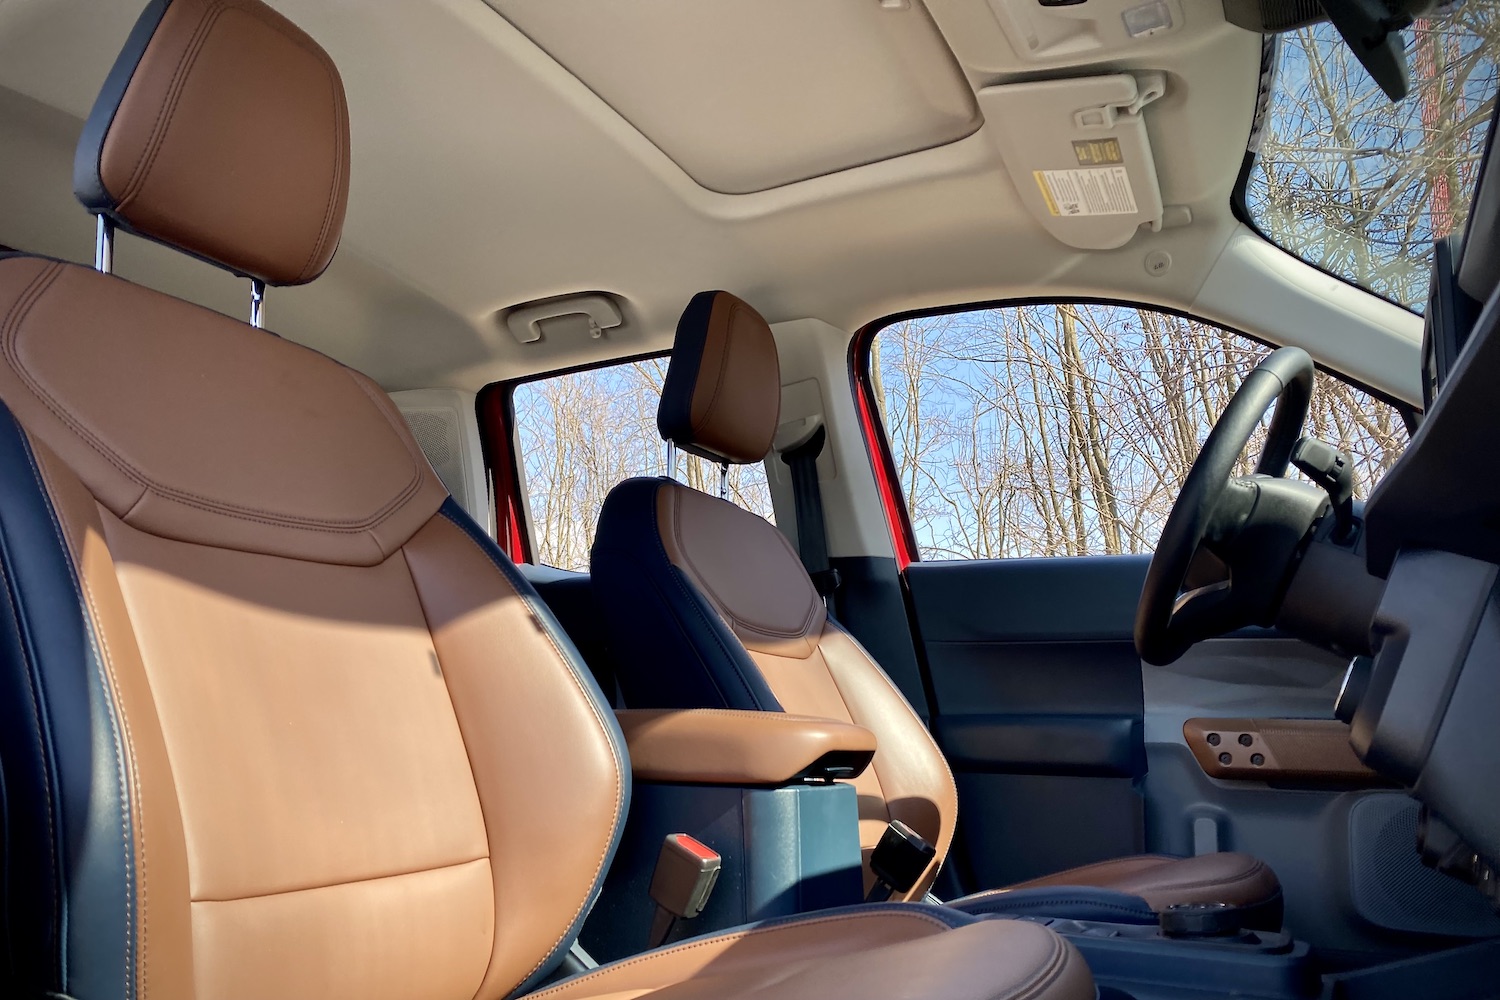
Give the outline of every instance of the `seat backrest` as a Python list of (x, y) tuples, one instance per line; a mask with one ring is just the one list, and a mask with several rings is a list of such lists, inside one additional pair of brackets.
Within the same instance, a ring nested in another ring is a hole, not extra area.
[[(0, 260), (0, 741), (6, 865), (3, 978), (22, 994), (103, 997), (500, 997), (546, 973), (569, 947), (598, 889), (625, 817), (630, 787), (622, 740), (596, 685), (529, 586), (443, 489), (392, 402), (373, 382), (325, 357), (245, 324), (78, 265), (14, 255)], [(178, 0), (149, 6), (115, 68), (82, 138), (80, 193), (115, 222), (269, 284), (308, 281), (329, 262), (342, 225), (348, 142), (343, 90), (330, 60), (309, 37), (257, 0)]]
[[(592, 552), (591, 571), (625, 702), (632, 708), (719, 708), (789, 712), (854, 722), (875, 732), (878, 747), (873, 764), (857, 779), (862, 843), (868, 855), (891, 819), (904, 821), (938, 848), (936, 862), (910, 895), (918, 898), (926, 891), (951, 842), (956, 812), (955, 784), (941, 752), (900, 692), (858, 643), (830, 618), (808, 574), (785, 536), (761, 517), (665, 478), (639, 478), (622, 483), (611, 492), (602, 509)], [(663, 435), (683, 450), (725, 462), (761, 462), (771, 447), (779, 413), (780, 379), (773, 333), (754, 308), (724, 291), (696, 295), (680, 320), (658, 418)]]

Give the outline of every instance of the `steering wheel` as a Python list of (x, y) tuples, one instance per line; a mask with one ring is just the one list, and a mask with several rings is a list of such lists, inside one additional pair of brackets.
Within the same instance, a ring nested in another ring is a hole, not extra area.
[[(1213, 428), (1185, 480), (1179, 496), (1167, 520), (1147, 574), (1138, 607), (1134, 633), (1137, 652), (1146, 662), (1162, 666), (1179, 658), (1193, 643), (1252, 624), (1269, 624), (1308, 529), (1326, 507), (1326, 497), (1318, 489), (1283, 479), (1309, 409), (1316, 368), (1309, 354), (1297, 347), (1282, 347), (1269, 355), (1246, 377)], [(1262, 453), (1253, 476), (1232, 477), (1233, 468), (1272, 402), (1276, 405)], [(1229, 575), (1182, 592), (1202, 545), (1228, 567)]]

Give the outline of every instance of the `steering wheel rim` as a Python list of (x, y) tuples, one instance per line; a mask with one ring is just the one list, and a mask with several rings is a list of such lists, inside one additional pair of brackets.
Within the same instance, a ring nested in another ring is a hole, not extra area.
[(1134, 638), (1138, 654), (1147, 662), (1162, 666), (1175, 660), (1215, 625), (1215, 618), (1228, 612), (1228, 585), (1206, 588), (1179, 601), (1178, 596), (1216, 508), (1229, 486), (1235, 462), (1247, 446), (1268, 406), (1276, 404), (1256, 473), (1280, 478), (1285, 472), (1309, 411), (1315, 375), (1314, 360), (1301, 348), (1283, 347), (1266, 356), (1246, 377), (1215, 424), (1189, 472), (1161, 534), (1144, 583), (1136, 617)]

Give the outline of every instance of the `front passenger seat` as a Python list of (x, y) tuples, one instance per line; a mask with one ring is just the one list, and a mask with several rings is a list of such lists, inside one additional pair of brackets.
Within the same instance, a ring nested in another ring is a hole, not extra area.
[[(906, 898), (922, 899), (951, 844), (957, 809), (955, 784), (942, 753), (917, 715), (870, 655), (830, 617), (802, 563), (783, 534), (759, 516), (666, 478), (636, 478), (616, 486), (602, 507), (592, 554), (592, 578), (609, 630), (621, 691), (631, 708), (712, 708), (787, 712), (855, 723), (875, 732), (878, 747), (872, 765), (852, 782), (858, 791), (861, 842), (868, 856), (891, 820), (902, 820), (936, 848), (936, 856)], [(725, 464), (761, 463), (769, 453), (778, 423), (781, 388), (776, 344), (767, 322), (747, 303), (722, 290), (696, 294), (681, 317), (657, 415), (662, 436), (683, 451)], [(1097, 907), (1118, 910), (1119, 899), (1060, 891), (1080, 887), (1138, 898), (1145, 916), (1175, 903), (1228, 903), (1246, 908), (1245, 919), (1257, 926), (1280, 927), (1280, 885), (1267, 864), (1245, 854), (1218, 853), (1189, 858), (1148, 855), (1109, 860), (969, 897), (960, 904), (976, 913), (1006, 907), (1015, 889), (1060, 890), (1025, 894), (1027, 905), (1067, 916), (1102, 916)]]
[[(0, 995), (10, 998), (269, 1000), (492, 1000), (537, 989), (570, 950), (610, 863), (629, 806), (629, 765), (614, 717), (570, 644), (513, 566), (446, 493), (389, 398), (369, 379), (303, 346), (107, 274), (111, 222), (268, 285), (304, 284), (323, 272), (339, 242), (348, 185), (348, 116), (339, 73), (314, 41), (258, 0), (153, 0), (130, 37), (82, 133), (74, 188), (102, 219), (99, 269), (18, 254), (0, 258), (0, 797), (4, 858)], [(932, 906), (856, 907), (707, 937), (583, 974), (530, 995), (558, 1000), (629, 996), (742, 997), (1092, 998), (1093, 981), (1071, 944), (1039, 925), (951, 916)]]

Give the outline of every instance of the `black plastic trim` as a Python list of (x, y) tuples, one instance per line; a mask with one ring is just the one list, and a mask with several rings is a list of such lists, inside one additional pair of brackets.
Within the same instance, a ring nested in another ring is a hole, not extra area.
[(136, 893), (132, 830), (121, 733), (93, 629), (71, 557), (26, 436), (7, 409), (0, 405), (0, 580), (0, 763), (5, 793), (4, 909), (0, 914), (7, 950), (8, 980), (39, 996), (44, 991), (92, 997), (135, 996)]
[(101, 175), (101, 160), (103, 145), (131, 80), (154, 34), (172, 0), (150, 0), (138, 18), (107, 76), (86, 120), (75, 152), (73, 182), (74, 194), (90, 212), (115, 218), (116, 200), (105, 187)]

